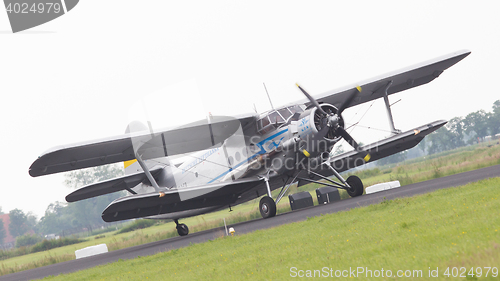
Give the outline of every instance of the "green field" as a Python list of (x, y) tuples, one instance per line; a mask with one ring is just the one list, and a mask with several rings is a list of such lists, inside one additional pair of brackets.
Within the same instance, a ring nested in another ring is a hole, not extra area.
[[(373, 184), (397, 179), (404, 185), (493, 165), (500, 164), (500, 146), (493, 142), (467, 147), (445, 152), (436, 155), (413, 159), (397, 165), (379, 167), (355, 172), (363, 180), (365, 187)], [(169, 222), (133, 232), (114, 235), (114, 232), (104, 233), (105, 237), (97, 239), (93, 236), (89, 237), (89, 241), (59, 248), (44, 252), (35, 253), (0, 261), (0, 275), (6, 274), (55, 263), (68, 260), (74, 259), (74, 251), (89, 246), (105, 243), (111, 251), (177, 236), (174, 222)], [(228, 224), (232, 224), (260, 217), (258, 210), (258, 200), (254, 200), (234, 207), (232, 212), (225, 210), (191, 218), (184, 219), (180, 222), (188, 224), (191, 233), (224, 225), (223, 218)], [(317, 184), (309, 184), (298, 188), (294, 185), (290, 189), (289, 194), (299, 191), (309, 191), (315, 199), (314, 190), (321, 186)], [(278, 207), (278, 213), (290, 211), (289, 203), (287, 198), (283, 198)], [(341, 198), (348, 198), (347, 193), (341, 190)], [(277, 195), (278, 191), (273, 191), (273, 197)]]
[(497, 140), (484, 143), (443, 152), (438, 154), (407, 160), (402, 163), (394, 164), (354, 173), (363, 179), (365, 187), (378, 183), (396, 180), (398, 180), (404, 185), (415, 183), (469, 171), (500, 164), (500, 145), (497, 144)]
[[(7, 274), (34, 268), (65, 261), (75, 259), (74, 251), (84, 248), (100, 244), (107, 244), (109, 251), (111, 251), (142, 244), (161, 240), (173, 237), (178, 236), (174, 222), (168, 222), (132, 232), (114, 235), (117, 231), (105, 233), (103, 238), (98, 238), (103, 235), (96, 235), (88, 237), (86, 242), (71, 245), (53, 249), (48, 251), (29, 254), (0, 261), (0, 276)], [(191, 233), (217, 227), (224, 225), (224, 217), (227, 224), (231, 224), (256, 218), (260, 218), (258, 211), (258, 201), (245, 204), (234, 207), (232, 212), (225, 210), (191, 218), (183, 219), (182, 222), (188, 225)], [(286, 199), (279, 203), (280, 212), (291, 210)]]
[[(399, 180), (402, 186), (469, 171), (500, 164), (500, 146), (497, 140), (447, 151), (433, 155), (407, 160), (403, 162), (369, 169), (361, 169), (354, 172), (342, 173), (345, 178), (351, 175), (355, 175), (361, 178), (365, 187), (384, 182)], [(298, 191), (309, 191), (312, 193), (322, 185), (313, 183), (298, 188), (292, 187), (290, 192), (294, 193)], [(342, 199), (349, 197), (346, 191), (340, 190), (340, 194)]]
[[(488, 279), (484, 277), (488, 267), (500, 267), (500, 200), (500, 178), (493, 178), (459, 187), (441, 190), (418, 196), (384, 201), (378, 204), (337, 213), (311, 218), (303, 222), (293, 223), (234, 237), (221, 237), (212, 241), (132, 260), (120, 261), (71, 274), (47, 278), (47, 280), (160, 280), (171, 278), (190, 280), (288, 279), (295, 274), (307, 274), (307, 270), (318, 270), (317, 274), (327, 274), (321, 270), (326, 266), (328, 274), (336, 275), (334, 271), (360, 267), (373, 271), (389, 270), (395, 275), (400, 271), (418, 275), (411, 279), (428, 280), (428, 271), (438, 269), (439, 279), (444, 279), (445, 268), (464, 267), (468, 273), (473, 266), (476, 272), (480, 266), (483, 275), (480, 279), (498, 280), (490, 270)], [(366, 275), (357, 275), (365, 280)], [(374, 277), (366, 279), (382, 279)], [(468, 276), (473, 280), (477, 277)]]

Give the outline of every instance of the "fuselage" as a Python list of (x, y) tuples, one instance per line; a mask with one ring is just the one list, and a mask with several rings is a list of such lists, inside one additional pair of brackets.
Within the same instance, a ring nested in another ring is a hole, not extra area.
[[(305, 140), (309, 138), (317, 132), (313, 121), (314, 109), (307, 109), (301, 105), (295, 105), (270, 111), (260, 115), (251, 136), (244, 134), (245, 128), (240, 128), (230, 137), (221, 144), (205, 150), (192, 153), (181, 158), (183, 160), (181, 164), (175, 165), (166, 160), (165, 169), (169, 169), (169, 181), (158, 181), (161, 187), (180, 189), (220, 182), (233, 181), (245, 177), (268, 174), (272, 172), (279, 174), (296, 169), (299, 158), (304, 158), (303, 150), (305, 145), (297, 142), (298, 139)], [(132, 189), (140, 194), (154, 191), (152, 187), (145, 184), (141, 184)], [(139, 168), (137, 163), (125, 169), (135, 170)]]

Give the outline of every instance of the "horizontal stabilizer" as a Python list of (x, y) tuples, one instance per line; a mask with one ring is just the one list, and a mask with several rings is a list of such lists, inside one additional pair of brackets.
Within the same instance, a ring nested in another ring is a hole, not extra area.
[[(66, 202), (74, 202), (86, 199), (119, 191), (130, 189), (134, 187), (144, 181), (148, 179), (144, 172), (136, 173), (121, 177), (88, 185), (81, 188), (77, 190), (66, 196)], [(162, 167), (158, 167), (150, 170), (153, 177), (159, 173), (162, 169)]]

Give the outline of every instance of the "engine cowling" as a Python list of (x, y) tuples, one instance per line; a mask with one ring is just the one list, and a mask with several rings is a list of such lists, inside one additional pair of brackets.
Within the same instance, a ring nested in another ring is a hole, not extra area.
[(309, 157), (316, 157), (324, 152), (329, 152), (335, 143), (336, 143), (343, 138), (338, 132), (339, 127), (344, 127), (344, 122), (342, 117), (337, 115), (338, 110), (334, 105), (324, 103), (320, 105), (321, 109), (325, 111), (326, 115), (322, 113), (315, 107), (310, 108), (303, 112), (300, 118), (302, 122), (299, 126), (299, 131), (300, 141), (299, 150), (302, 151), (306, 150), (308, 152), (303, 154)]
[[(324, 128), (328, 124), (326, 117), (319, 113), (317, 108), (312, 108), (310, 114), (310, 119), (311, 125), (313, 129), (313, 133), (316, 134)], [(342, 137), (335, 132), (334, 128), (330, 128), (324, 137), (324, 139), (330, 141), (334, 143), (338, 142), (340, 139)], [(336, 107), (330, 104), (322, 103), (324, 104), (320, 104), (321, 108), (328, 114), (335, 114), (339, 111)], [(338, 126), (344, 127), (344, 121), (341, 115), (339, 115), (337, 121)]]
[[(338, 139), (342, 138), (348, 142), (354, 149), (358, 150), (360, 146), (344, 128), (344, 123), (341, 115), (344, 110), (349, 107), (349, 106), (354, 99), (362, 90), (361, 86), (356, 86), (355, 90), (349, 95), (345, 99), (338, 109), (330, 105), (320, 104), (300, 86), (296, 84), (297, 86), (309, 100), (311, 104), (310, 107), (314, 106), (315, 110), (310, 112), (310, 118), (314, 124), (310, 129), (309, 133), (313, 132), (313, 138), (310, 147), (320, 147), (314, 143), (323, 143), (322, 139), (328, 140), (332, 143), (335, 143)], [(370, 157), (370, 153), (364, 152), (365, 156), (364, 157), (365, 161), (369, 161)], [(318, 132), (314, 134), (313, 128)], [(324, 111), (324, 107), (329, 111), (331, 112)], [(332, 146), (328, 145), (326, 146), (330, 147)]]

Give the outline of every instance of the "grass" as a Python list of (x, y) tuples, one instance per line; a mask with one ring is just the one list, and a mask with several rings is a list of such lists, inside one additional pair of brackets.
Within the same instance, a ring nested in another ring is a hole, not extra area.
[[(168, 277), (182, 280), (289, 279), (292, 273), (291, 268), (298, 270), (321, 270), (325, 267), (335, 270), (347, 270), (351, 267), (363, 267), (372, 270), (391, 270), (395, 275), (398, 270), (421, 270), (424, 278), (428, 276), (428, 270), (438, 268), (439, 277), (443, 278), (446, 267), (466, 267), (467, 271), (472, 267), (497, 267), (500, 263), (500, 188), (500, 178), (493, 178), (455, 188), (451, 188), (413, 197), (387, 200), (377, 204), (342, 212), (310, 218), (306, 221), (284, 225), (266, 230), (259, 230), (248, 234), (220, 238), (207, 242), (150, 256), (117, 262), (70, 274), (47, 278), (47, 280), (130, 280), (134, 279), (149, 280), (162, 280)], [(374, 277), (369, 279), (395, 279)]]
[[(353, 172), (343, 173), (344, 178), (355, 175), (361, 178), (365, 187), (380, 183), (398, 180), (402, 186), (447, 176), (478, 169), (500, 164), (500, 145), (496, 144), (497, 140), (492, 141), (447, 151), (432, 155), (413, 159), (404, 162), (367, 169), (363, 169)], [(320, 184), (312, 183), (291, 190), (291, 192), (304, 191), (310, 191), (311, 193), (321, 186)], [(341, 199), (349, 198), (349, 195), (343, 190), (339, 190)]]
[(156, 222), (153, 220), (135, 220), (134, 222), (122, 228), (118, 231), (117, 230), (116, 234), (119, 234), (133, 231), (139, 229), (141, 229), (153, 226)]
[[(29, 254), (0, 261), (0, 276), (64, 261), (75, 259), (75, 251), (83, 248), (100, 244), (106, 244), (109, 251), (112, 251), (138, 245), (170, 238), (178, 235), (173, 222), (166, 223), (158, 223), (150, 227), (125, 233), (118, 234), (119, 230), (115, 231), (88, 237), (86, 242), (71, 245), (53, 249), (48, 251)], [(207, 215), (183, 219), (182, 222), (188, 224), (192, 233), (225, 225), (223, 219), (224, 217), (228, 225), (261, 217), (257, 209), (258, 205), (252, 204), (244, 204), (234, 207), (232, 212), (223, 211), (207, 214)], [(288, 201), (284, 200), (279, 204), (280, 212), (290, 211)], [(133, 221), (130, 225), (137, 224)]]
[(354, 173), (362, 179), (365, 187), (375, 184), (390, 181), (399, 180), (402, 185), (406, 185), (469, 171), (500, 164), (500, 145), (496, 145), (496, 141), (456, 149), (429, 156), (414, 159), (395, 165), (390, 165), (374, 169), (358, 171)]
[(15, 264), (15, 266), (8, 267), (2, 264), (0, 268), (0, 276), (26, 270), (32, 269), (49, 265), (53, 264), (67, 261), (75, 259), (75, 255), (73, 254), (53, 255), (49, 252), (44, 255), (44, 257), (28, 263), (24, 263), (19, 265)]
[[(493, 165), (500, 164), (500, 145), (487, 146), (496, 142), (480, 145), (470, 146), (430, 156), (410, 160), (398, 165), (379, 167), (372, 169), (366, 169), (355, 172), (363, 181), (365, 186), (387, 181), (398, 180), (404, 185)], [(87, 242), (67, 246), (47, 251), (8, 259), (0, 262), (0, 275), (21, 271), (37, 265), (42, 266), (49, 262), (57, 260), (61, 261), (74, 259), (74, 251), (86, 247), (104, 243), (108, 245), (110, 251), (169, 238), (177, 235), (174, 222), (159, 224), (141, 230), (115, 235), (117, 231), (91, 236)], [(185, 219), (181, 222), (188, 225), (191, 233), (225, 225), (223, 219), (229, 224), (260, 218), (257, 199), (234, 207), (232, 212), (225, 210)], [(290, 194), (300, 191), (308, 191), (315, 198), (315, 189), (321, 187), (319, 184), (310, 184), (299, 187), (293, 186), (289, 189)], [(283, 213), (291, 210), (288, 201), (285, 197), (278, 206), (278, 213)], [(342, 200), (349, 197), (345, 191), (339, 190)], [(273, 192), (274, 199), (277, 195), (278, 190)], [(316, 205), (317, 200), (313, 200)]]
[(86, 240), (76, 238), (66, 237), (61, 239), (53, 240), (47, 240), (45, 239), (39, 242), (34, 245), (20, 247), (13, 250), (5, 250), (7, 251), (1, 250), (0, 253), (0, 260), (8, 259), (19, 256), (27, 255), (31, 253), (35, 253), (49, 250), (55, 248), (62, 247), (68, 245), (80, 243)]

